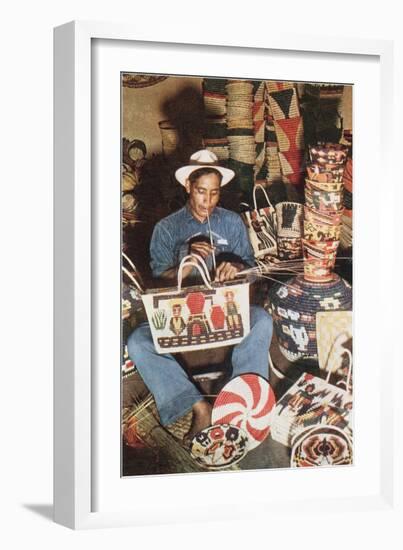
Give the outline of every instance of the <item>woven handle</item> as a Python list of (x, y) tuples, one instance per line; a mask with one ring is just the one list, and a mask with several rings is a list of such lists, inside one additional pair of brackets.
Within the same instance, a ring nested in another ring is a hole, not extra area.
[(127, 262), (134, 271), (137, 272), (137, 268), (136, 267), (130, 258), (123, 252), (122, 251), (122, 256)]
[(140, 292), (143, 293), (144, 291), (140, 284), (138, 282), (129, 270), (123, 266), (122, 265), (122, 270), (128, 277), (133, 283)]
[[(134, 276), (133, 274), (129, 272), (127, 268), (125, 268), (122, 264), (122, 269), (123, 271), (130, 279), (136, 287), (141, 293), (144, 293), (144, 289), (140, 283)], [(129, 257), (122, 251), (122, 257), (129, 265), (137, 275), (138, 271), (135, 265)]]
[(206, 286), (210, 289), (212, 289), (210, 275), (207, 267), (202, 257), (196, 254), (185, 256), (181, 261), (179, 265), (178, 272), (178, 291), (181, 291), (182, 286), (183, 274), (183, 268), (187, 266), (191, 266), (196, 268), (199, 272)]
[[(342, 332), (344, 333), (339, 334), (337, 338), (334, 341), (331, 349), (329, 353), (328, 358), (326, 365), (325, 371), (327, 371), (326, 382), (329, 382), (332, 371), (328, 368), (330, 364), (332, 356), (336, 347), (341, 339), (346, 337), (346, 335), (349, 336), (347, 332)], [(352, 356), (351, 352), (347, 348), (343, 348), (343, 353), (347, 352), (349, 359), (349, 369), (347, 377), (347, 388), (348, 388), (351, 380), (352, 370)]]
[(205, 275), (202, 269), (198, 263), (192, 262), (188, 261), (190, 262), (184, 262), (181, 267), (180, 271), (178, 271), (178, 292), (180, 292), (182, 287), (182, 271), (184, 267), (189, 266), (195, 267), (199, 272), (204, 282), (204, 283), (208, 289), (212, 290), (212, 287), (210, 283), (205, 276)]
[[(350, 383), (351, 383), (352, 371), (352, 355), (350, 351), (351, 350), (345, 349), (349, 357), (349, 367), (347, 377), (347, 379), (345, 383), (346, 385), (346, 390), (349, 391)], [(343, 383), (341, 380), (338, 384)]]
[(193, 253), (194, 254), (190, 254), (183, 257), (179, 265), (178, 271), (178, 273), (181, 268), (181, 265), (186, 262), (198, 262), (198, 263), (203, 270), (206, 278), (207, 278), (209, 282), (211, 282), (211, 278), (206, 264), (204, 260), (199, 254)]
[(260, 188), (263, 192), (267, 201), (268, 205), (272, 208), (274, 208), (270, 201), (268, 196), (266, 192), (264, 187), (260, 184), (256, 184), (253, 189), (253, 194), (254, 208), (257, 212), (258, 208), (257, 207), (256, 196), (256, 192), (257, 188)]

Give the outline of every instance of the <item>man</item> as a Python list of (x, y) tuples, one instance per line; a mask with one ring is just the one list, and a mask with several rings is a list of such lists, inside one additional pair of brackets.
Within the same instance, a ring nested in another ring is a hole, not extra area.
[[(154, 276), (176, 284), (178, 267), (181, 260), (187, 254), (196, 254), (204, 258), (210, 270), (214, 267), (213, 253), (216, 259), (215, 280), (221, 282), (233, 280), (238, 272), (254, 264), (254, 257), (244, 224), (237, 214), (217, 206), (220, 196), (220, 188), (228, 183), (235, 175), (233, 171), (219, 166), (215, 155), (207, 150), (201, 150), (191, 156), (189, 165), (179, 168), (174, 175), (186, 189), (189, 196), (187, 204), (181, 209), (160, 221), (154, 229), (150, 246), (152, 272)], [(211, 406), (203, 397), (172, 354), (158, 354), (155, 350), (149, 325), (145, 323), (137, 328), (128, 338), (128, 351), (146, 385), (154, 396), (162, 424), (168, 425), (180, 418), (191, 409), (193, 413), (192, 425), (186, 439), (187, 444), (195, 434), (211, 424)], [(257, 373), (268, 379), (268, 354), (272, 333), (272, 319), (263, 308), (251, 305), (250, 318), (250, 333), (232, 350), (232, 377), (249, 372)], [(191, 281), (195, 274), (191, 265), (183, 268), (183, 278)]]
[[(170, 322), (170, 329), (177, 337), (183, 332), (186, 327), (186, 324), (184, 320), (181, 315), (182, 307), (181, 303), (173, 303), (172, 308), (172, 316)], [(173, 301), (176, 302), (176, 300)]]

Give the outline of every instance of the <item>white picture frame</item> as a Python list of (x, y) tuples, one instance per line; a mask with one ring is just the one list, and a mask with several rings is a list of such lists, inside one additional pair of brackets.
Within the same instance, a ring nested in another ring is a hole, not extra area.
[[(189, 475), (131, 479), (123, 488), (118, 472), (109, 466), (116, 463), (116, 457), (98, 460), (106, 440), (110, 446), (119, 446), (119, 410), (100, 410), (98, 400), (103, 398), (107, 381), (98, 379), (96, 373), (105, 363), (104, 355), (113, 360), (117, 351), (99, 353), (97, 339), (108, 327), (102, 324), (106, 311), (114, 311), (112, 299), (98, 307), (99, 298), (109, 281), (116, 281), (116, 271), (109, 273), (104, 259), (119, 261), (120, 249), (116, 249), (116, 226), (113, 239), (105, 239), (100, 253), (99, 241), (102, 230), (98, 221), (120, 198), (108, 202), (111, 196), (97, 194), (95, 176), (102, 178), (93, 158), (94, 145), (99, 138), (93, 127), (100, 99), (94, 102), (95, 72), (100, 63), (116, 63), (116, 53), (102, 60), (102, 53), (94, 48), (99, 41), (108, 41), (118, 48), (131, 44), (145, 49), (147, 55), (140, 60), (136, 57), (139, 72), (165, 72), (162, 57), (153, 59), (152, 50), (165, 47), (174, 59), (177, 51), (192, 51), (198, 60), (193, 74), (204, 74), (199, 67), (205, 57), (236, 53), (246, 66), (252, 56), (281, 55), (281, 62), (267, 78), (287, 79), (279, 72), (284, 60), (294, 57), (315, 60), (319, 52), (323, 63), (342, 63), (357, 56), (375, 64), (379, 73), (378, 103), (374, 117), (379, 117), (380, 141), (380, 158), (370, 157), (376, 172), (382, 165), (386, 172), (392, 163), (393, 75), (393, 42), (382, 40), (323, 38), (310, 35), (293, 36), (272, 32), (266, 37), (226, 39), (221, 39), (218, 32), (215, 44), (204, 44), (193, 30), (177, 35), (152, 36), (152, 32), (123, 24), (72, 22), (55, 29), (54, 55), (55, 94), (55, 290), (54, 503), (55, 521), (74, 529), (176, 522), (198, 520), (219, 520), (264, 517), (269, 513), (277, 514), (279, 523), (290, 519), (282, 516), (285, 508), (296, 520), (301, 510), (301, 496), (309, 485), (337, 484), (337, 473), (331, 481), (329, 470), (302, 473), (293, 471), (264, 471), (243, 473), (235, 477), (211, 473), (207, 484), (219, 486), (233, 504), (230, 509), (203, 500), (196, 505), (180, 499), (199, 486), (202, 474), (189, 480)], [(364, 514), (355, 514), (355, 529), (365, 525), (364, 516), (387, 514), (389, 521), (397, 522), (399, 499), (402, 495), (396, 452), (398, 410), (389, 386), (393, 372), (398, 366), (393, 345), (383, 350), (382, 359), (388, 363), (388, 384), (379, 368), (380, 346), (372, 353), (357, 345), (357, 381), (363, 380), (363, 365), (367, 364), (374, 381), (368, 381), (368, 393), (377, 398), (375, 405), (379, 413), (374, 424), (376, 464), (376, 479), (369, 490), (343, 495), (343, 489), (328, 498), (314, 496), (308, 501), (313, 510), (326, 509), (328, 513), (358, 510)], [(393, 233), (393, 220), (386, 205), (379, 204), (377, 222), (368, 227), (368, 235), (360, 240), (355, 262), (354, 277), (361, 276), (357, 265), (368, 265), (368, 254), (378, 259), (393, 257), (393, 240), (379, 239)], [(382, 311), (391, 312), (385, 289), (393, 285), (393, 268), (384, 272), (375, 268), (370, 283), (379, 277), (380, 287), (374, 293)], [(265, 494), (259, 496), (258, 488), (267, 483), (299, 486), (295, 499), (289, 490), (280, 508)], [(152, 486), (157, 493), (157, 500), (128, 505), (121, 496), (132, 491), (134, 484), (140, 489)], [(373, 197), (366, 197), (357, 187), (358, 213), (353, 223), (359, 228), (366, 224), (365, 212), (374, 207)], [(358, 174), (368, 177), (369, 191), (375, 191), (376, 175), (364, 171), (363, 150), (357, 147)], [(353, 487), (355, 477), (363, 487), (368, 471), (360, 477), (366, 461), (358, 462), (346, 475)], [(370, 342), (376, 334), (381, 340), (387, 336), (387, 326), (383, 324), (376, 329), (366, 326)], [(108, 477), (113, 478), (106, 500), (98, 499), (99, 484), (108, 486)], [(234, 501), (233, 486), (239, 491), (252, 491), (241, 504)], [(394, 190), (392, 184), (384, 190), (385, 203), (393, 204)], [(110, 169), (114, 173), (120, 141), (111, 152)], [(368, 434), (357, 432), (358, 446), (368, 444)], [(361, 411), (370, 411), (371, 404), (363, 398)], [(106, 434), (99, 444), (100, 418)], [(363, 299), (361, 303), (364, 316), (371, 312)], [(116, 373), (116, 380), (110, 387), (115, 393), (120, 381)], [(118, 302), (112, 318), (119, 321)], [(120, 329), (118, 324), (113, 330), (115, 338)], [(259, 502), (259, 511), (250, 505)], [(125, 64), (120, 70), (133, 69)], [(98, 506), (107, 500), (110, 506)]]

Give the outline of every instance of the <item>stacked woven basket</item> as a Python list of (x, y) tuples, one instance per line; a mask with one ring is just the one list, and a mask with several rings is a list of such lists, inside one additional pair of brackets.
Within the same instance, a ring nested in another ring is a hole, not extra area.
[(227, 100), (227, 119), (229, 151), (229, 155), (231, 162), (231, 167), (237, 175), (240, 188), (244, 191), (249, 191), (254, 181), (254, 173), (256, 154), (256, 149), (254, 133), (253, 108), (254, 99), (253, 94), (253, 84), (249, 81), (243, 81), (231, 80), (226, 84)]
[(348, 147), (341, 144), (324, 144), (309, 147), (310, 162), (307, 166), (307, 175), (305, 189), (305, 209), (303, 249), (304, 253), (304, 279), (311, 282), (330, 282), (333, 278), (333, 270), (340, 238), (341, 218), (343, 211), (343, 179), (344, 169), (347, 159)]
[[(297, 185), (301, 182), (301, 177), (303, 173), (304, 140), (303, 121), (299, 108), (299, 104), (296, 86), (293, 83), (266, 81), (266, 90), (268, 98), (269, 116), (273, 118), (275, 136), (276, 136), (278, 156), (283, 181)], [(268, 150), (269, 174), (271, 180), (274, 172), (278, 169), (275, 163), (274, 156), (276, 152), (273, 147)], [(270, 164), (272, 164), (272, 174), (270, 174)]]
[(255, 176), (255, 182), (264, 183), (267, 173), (266, 161), (265, 140), (265, 81), (254, 81), (253, 86), (253, 105), (252, 109), (255, 145), (256, 154), (254, 170)]
[(300, 275), (283, 284), (275, 285), (269, 293), (270, 308), (280, 349), (287, 359), (293, 361), (303, 358), (317, 358), (316, 321), (316, 313), (320, 311), (335, 310), (352, 310), (352, 295), (351, 286), (333, 271), (338, 247), (343, 209), (343, 175), (347, 157), (348, 147), (341, 144), (332, 144), (326, 143), (309, 147), (310, 162), (307, 166), (307, 173), (305, 193), (303, 251), (304, 255), (304, 275)]
[(265, 123), (265, 150), (266, 178), (267, 186), (282, 180), (281, 168), (280, 163), (278, 145), (274, 124), (274, 119), (269, 100), (269, 88), (268, 90), (269, 83), (265, 81), (265, 108), (266, 112)]
[(227, 135), (227, 117), (226, 94), (226, 86), (227, 80), (223, 79), (203, 79), (203, 97), (205, 116), (204, 138), (203, 139), (205, 148), (214, 153), (220, 161), (226, 161), (229, 157), (229, 151)]
[(349, 158), (346, 164), (343, 177), (344, 189), (344, 210), (341, 219), (340, 246), (345, 249), (352, 247), (352, 219), (353, 197), (353, 174), (352, 176), (353, 168), (352, 159)]

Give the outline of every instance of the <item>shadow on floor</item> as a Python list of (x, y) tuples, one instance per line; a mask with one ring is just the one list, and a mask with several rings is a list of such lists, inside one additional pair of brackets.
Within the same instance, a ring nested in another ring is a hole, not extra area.
[(23, 507), (40, 516), (48, 520), (53, 522), (53, 505), (51, 504), (23, 504)]

